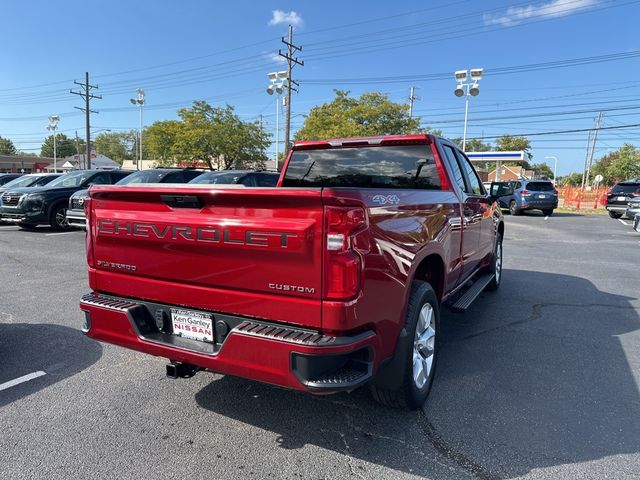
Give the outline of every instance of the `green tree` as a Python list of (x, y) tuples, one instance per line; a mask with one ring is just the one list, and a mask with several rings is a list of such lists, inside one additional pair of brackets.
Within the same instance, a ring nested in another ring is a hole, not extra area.
[(6, 138), (0, 137), (0, 155), (16, 155), (16, 149), (13, 143), (10, 139)]
[(549, 179), (553, 179), (554, 175), (552, 169), (545, 163), (537, 163), (539, 164), (534, 164), (530, 167), (535, 171), (537, 177), (545, 177)]
[(558, 185), (567, 186), (580, 186), (582, 182), (582, 173), (572, 173), (563, 177), (558, 177)]
[(616, 152), (617, 156), (613, 159), (607, 170), (609, 177), (619, 181), (623, 181), (631, 178), (640, 177), (640, 150), (627, 142)]
[[(524, 151), (529, 160), (532, 160), (533, 156), (530, 151), (531, 149), (530, 141), (526, 137), (520, 136), (513, 136), (508, 134), (500, 137), (496, 140), (496, 151)], [(528, 162), (526, 168), (530, 168)]]
[(104, 155), (121, 164), (122, 164), (125, 159), (132, 159), (132, 147), (135, 140), (135, 132), (105, 132), (97, 135), (93, 141), (93, 145), (95, 146), (97, 153)]
[[(469, 139), (466, 141), (465, 150), (467, 152), (484, 152), (489, 151), (493, 148), (490, 144), (484, 143), (479, 139), (475, 138), (473, 139)], [(456, 144), (462, 149), (463, 141), (461, 137), (457, 137), (450, 140)]]
[(421, 131), (419, 118), (409, 118), (408, 105), (391, 102), (386, 95), (375, 92), (364, 93), (358, 98), (349, 97), (349, 91), (335, 90), (336, 96), (333, 101), (312, 108), (302, 127), (295, 135), (295, 140), (314, 140), (331, 138), (396, 134), (406, 134)]
[[(64, 158), (76, 154), (76, 143), (75, 139), (71, 139), (64, 134), (58, 133), (56, 136), (56, 152), (57, 158)], [(54, 140), (53, 135), (49, 135), (45, 140), (41, 148), (41, 156), (52, 158), (54, 155)], [(83, 140), (80, 149), (80, 153), (83, 153), (84, 144)]]
[(200, 160), (207, 162), (211, 169), (215, 165), (225, 169), (249, 167), (264, 167), (267, 159), (267, 148), (270, 143), (269, 136), (257, 123), (244, 122), (236, 115), (232, 106), (228, 105), (224, 108), (214, 107), (203, 101), (195, 101), (191, 108), (185, 108), (178, 111), (181, 121), (176, 133), (175, 142), (171, 151), (176, 158), (192, 162)]
[(155, 159), (158, 166), (169, 166), (173, 164), (177, 152), (175, 147), (182, 123), (176, 120), (169, 120), (167, 121), (157, 121), (145, 129), (143, 133), (143, 149), (148, 150), (148, 157)]

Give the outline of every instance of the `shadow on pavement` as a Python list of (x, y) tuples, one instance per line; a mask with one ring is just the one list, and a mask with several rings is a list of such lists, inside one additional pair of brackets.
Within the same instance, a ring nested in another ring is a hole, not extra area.
[(99, 343), (86, 338), (79, 330), (63, 326), (48, 324), (0, 323), (0, 384), (37, 371), (45, 371), (45, 375), (7, 389), (0, 391), (0, 407), (36, 392), (48, 386), (82, 371), (99, 360), (102, 354), (102, 348)]
[(415, 475), (432, 476), (445, 465), (456, 465), (459, 469), (484, 480), (515, 478), (537, 469), (600, 459), (604, 457), (640, 453), (640, 396), (630, 365), (640, 363), (639, 352), (623, 349), (620, 336), (640, 328), (640, 318), (627, 297), (600, 292), (590, 281), (570, 276), (527, 271), (505, 270), (502, 289), (495, 294), (486, 294), (464, 315), (443, 314), (443, 344), (434, 389), (422, 413), (391, 410), (375, 405), (364, 388), (350, 395), (316, 397), (226, 376), (209, 384), (195, 395), (200, 407), (277, 434), (280, 448), (295, 449), (310, 444)]

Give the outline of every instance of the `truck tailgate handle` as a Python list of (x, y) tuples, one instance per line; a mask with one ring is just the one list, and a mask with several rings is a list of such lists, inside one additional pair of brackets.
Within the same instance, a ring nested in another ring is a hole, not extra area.
[(205, 203), (202, 199), (196, 196), (192, 195), (161, 195), (161, 200), (168, 205), (173, 208), (202, 208)]

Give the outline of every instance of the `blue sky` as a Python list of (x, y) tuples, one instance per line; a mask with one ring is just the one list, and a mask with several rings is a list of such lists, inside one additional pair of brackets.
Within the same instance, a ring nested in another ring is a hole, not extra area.
[[(261, 113), (269, 131), (274, 131), (276, 100), (266, 94), (267, 72), (285, 68), (274, 57), (289, 22), (295, 23), (295, 43), (303, 46), (304, 67), (295, 67), (293, 77), (301, 82), (300, 93), (294, 95), (292, 127), (297, 129), (312, 106), (333, 99), (333, 89), (348, 89), (356, 96), (366, 91), (383, 91), (397, 102), (405, 102), (413, 85), (419, 97), (413, 108), (424, 124), (441, 129), (446, 137), (462, 136), (464, 99), (454, 97), (454, 70), (485, 67), (479, 96), (470, 99), (468, 137), (494, 137), (505, 133), (524, 134), (591, 128), (597, 111), (604, 110), (603, 127), (619, 127), (640, 123), (640, 38), (637, 34), (640, 0), (546, 0), (540, 1), (494, 0), (481, 2), (466, 0), (337, 2), (265, 1), (205, 2), (196, 0), (127, 2), (118, 0), (85, 2), (74, 1), (9, 2), (3, 6), (3, 46), (0, 51), (0, 136), (11, 138), (19, 149), (39, 153), (49, 114), (61, 115), (59, 131), (84, 137), (84, 116), (73, 106), (82, 106), (80, 98), (68, 93), (88, 70), (102, 97), (91, 105), (101, 113), (92, 116), (94, 131), (138, 128), (138, 110), (128, 102), (140, 86), (147, 94), (144, 123), (176, 117), (176, 109), (202, 98), (215, 105), (231, 104), (244, 119), (255, 120)], [(583, 169), (588, 132), (530, 136), (535, 162), (544, 162), (547, 155), (557, 155), (559, 175)], [(596, 158), (628, 141), (640, 146), (640, 127), (600, 131)]]

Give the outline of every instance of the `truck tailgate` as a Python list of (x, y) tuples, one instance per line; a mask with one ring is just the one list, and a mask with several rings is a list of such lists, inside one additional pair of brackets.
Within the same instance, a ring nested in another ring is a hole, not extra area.
[(200, 309), (279, 320), (311, 327), (320, 327), (322, 271), (322, 226), (323, 212), (321, 192), (316, 190), (269, 188), (253, 189), (226, 187), (213, 188), (209, 185), (157, 185), (93, 187), (90, 191), (91, 200), (89, 260), (95, 269), (92, 273), (95, 290), (124, 296), (177, 304)]

